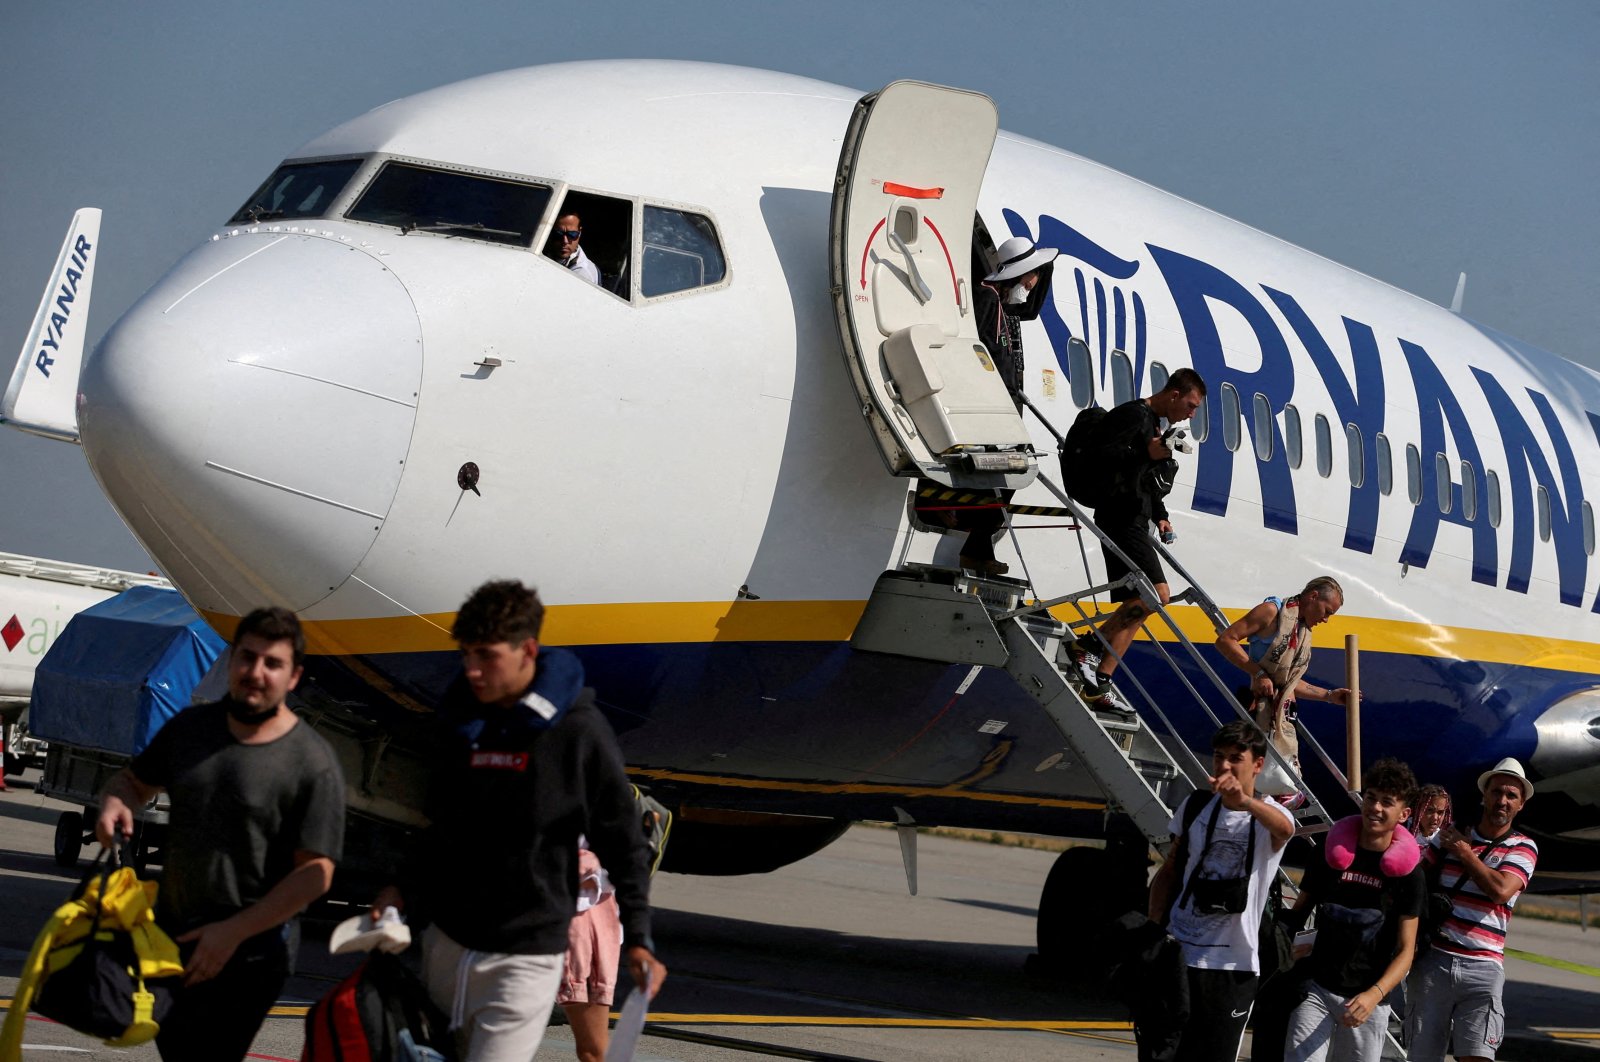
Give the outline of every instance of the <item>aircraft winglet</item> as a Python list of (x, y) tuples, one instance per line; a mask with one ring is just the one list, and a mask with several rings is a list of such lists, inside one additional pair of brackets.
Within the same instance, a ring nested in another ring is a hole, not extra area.
[(77, 210), (43, 295), (31, 329), (0, 404), (0, 420), (26, 432), (65, 441), (78, 442), (77, 395), (92, 282), (98, 261), (101, 212), (97, 207)]
[(1461, 272), (1459, 276), (1452, 301), (1450, 307), (1451, 312), (1460, 315), (1462, 308), (1467, 277), (1466, 272)]

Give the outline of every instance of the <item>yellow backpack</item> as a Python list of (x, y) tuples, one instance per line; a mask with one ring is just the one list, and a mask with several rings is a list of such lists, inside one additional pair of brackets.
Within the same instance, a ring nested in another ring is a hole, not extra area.
[(178, 982), (169, 980), (184, 972), (177, 946), (155, 923), (153, 910), (158, 884), (140, 881), (131, 867), (113, 867), (104, 850), (71, 900), (57, 909), (39, 934), (27, 958), (0, 1035), (0, 1062), (19, 1062), (27, 1011), (33, 1009), (81, 1032), (101, 1037), (109, 1046), (133, 1046), (155, 1038)]

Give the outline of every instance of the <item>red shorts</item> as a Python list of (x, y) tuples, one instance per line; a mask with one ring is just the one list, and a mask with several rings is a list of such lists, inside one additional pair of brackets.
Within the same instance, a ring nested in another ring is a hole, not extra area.
[(574, 917), (570, 923), (565, 968), (557, 998), (558, 1004), (585, 1003), (611, 1004), (618, 974), (622, 936), (619, 908), (614, 895), (608, 895), (599, 903)]

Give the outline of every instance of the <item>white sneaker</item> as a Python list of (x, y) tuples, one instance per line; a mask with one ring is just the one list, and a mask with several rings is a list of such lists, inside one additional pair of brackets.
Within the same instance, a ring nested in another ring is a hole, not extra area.
[(1104, 691), (1103, 695), (1092, 703), (1097, 710), (1108, 710), (1127, 715), (1136, 715), (1134, 707), (1109, 679), (1103, 679), (1101, 687)]
[(1098, 666), (1102, 658), (1100, 653), (1089, 650), (1080, 643), (1074, 642), (1068, 650), (1072, 662), (1074, 675), (1081, 686), (1086, 690), (1099, 684), (1102, 680), (1098, 670)]

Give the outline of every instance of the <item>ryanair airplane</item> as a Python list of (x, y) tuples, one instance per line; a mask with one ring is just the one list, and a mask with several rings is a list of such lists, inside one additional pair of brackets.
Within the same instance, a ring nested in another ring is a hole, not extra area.
[[(1168, 506), (1180, 538), (1171, 553), (1229, 617), (1330, 573), (1345, 587), (1345, 609), (1320, 630), (1310, 680), (1343, 686), (1343, 634), (1361, 635), (1363, 757), (1395, 755), (1454, 791), (1460, 818), (1474, 814), (1476, 774), (1506, 755), (1525, 760), (1539, 787), (1522, 819), (1544, 845), (1537, 885), (1571, 889), (1593, 881), (1600, 795), (1600, 582), (1592, 494), (1600, 489), (1600, 379), (1588, 370), (1064, 150), (1000, 131), (987, 97), (902, 82), (872, 96), (795, 76), (697, 63), (614, 60), (535, 67), (480, 77), (386, 104), (302, 145), (141, 298), (82, 360), (83, 313), (99, 251), (97, 211), (76, 219), (3, 406), (15, 427), (80, 441), (101, 487), (162, 570), (221, 631), (268, 600), (299, 611), (313, 644), (305, 709), (323, 732), (342, 737), (356, 805), (378, 828), (414, 820), (417, 734), (453, 671), (452, 610), (480, 580), (516, 576), (537, 585), (549, 607), (544, 641), (579, 651), (637, 778), (680, 812), (668, 858), (690, 873), (751, 873), (807, 856), (858, 819), (1105, 837), (1113, 804), (1036, 699), (994, 657), (929, 649), (955, 628), (901, 630), (904, 652), (865, 647), (858, 629), (881, 576), (955, 577), (957, 540), (919, 521), (910, 502), (918, 483), (1018, 488), (1015, 504), (1062, 507), (1039, 465), (1080, 409), (1151, 393), (1178, 367), (1193, 366), (1210, 385)], [(1041, 416), (1018, 417), (974, 339), (974, 287), (1012, 235), (1060, 250), (1051, 298), (1025, 332), (1027, 398)], [(1064, 517), (1015, 514), (998, 547), (1023, 600), (1055, 599), (1105, 582), (1096, 542)], [(1188, 696), (1206, 661), (1233, 683), (1198, 597), (1169, 611), (1202, 652), (1188, 659), (1166, 627), (1135, 643), (1128, 667), (1194, 750), (1214, 727)], [(1301, 720), (1326, 747), (1343, 752), (1343, 709), (1309, 703)], [(1308, 776), (1342, 816), (1338, 778), (1311, 763)], [(976, 614), (1005, 579), (960, 583)], [(572, 269), (571, 232), (599, 282)]]

